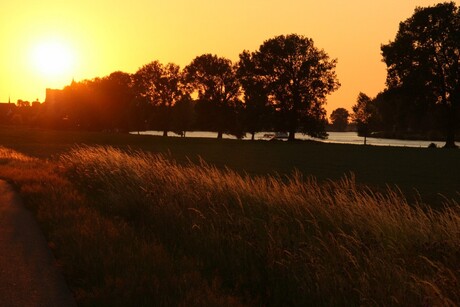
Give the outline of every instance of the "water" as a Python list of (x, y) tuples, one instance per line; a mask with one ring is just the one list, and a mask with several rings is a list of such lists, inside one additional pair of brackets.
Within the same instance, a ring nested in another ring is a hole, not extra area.
[[(409, 147), (419, 147), (426, 148), (432, 143), (436, 144), (438, 147), (442, 147), (444, 144), (444, 142), (434, 141), (412, 140), (408, 140), (388, 139), (367, 137), (367, 141), (366, 141), (368, 145), (383, 146)], [(356, 132), (329, 132), (329, 138), (323, 142), (333, 143), (356, 144), (363, 144), (365, 138), (358, 136)]]
[[(409, 140), (386, 139), (367, 137), (367, 145), (382, 146), (411, 147), (427, 148), (430, 143), (434, 143), (439, 147), (443, 147), (444, 142), (429, 141)], [(321, 141), (327, 143), (354, 144), (364, 144), (364, 138), (358, 136), (356, 132), (328, 132), (329, 136), (327, 140), (320, 140), (298, 133), (296, 135), (296, 139), (303, 140), (312, 140)], [(192, 132), (187, 132), (185, 137), (196, 138), (217, 138), (217, 133), (213, 132), (194, 131)], [(255, 140), (270, 140), (269, 134), (270, 136), (274, 133), (266, 132), (255, 133)], [(160, 136), (164, 133), (160, 131), (143, 131), (139, 134), (148, 135), (155, 135)], [(223, 138), (228, 139), (237, 139), (233, 136), (224, 134)], [(169, 131), (168, 136), (174, 137), (178, 137), (180, 136)], [(251, 138), (249, 134), (242, 140), (250, 140)], [(137, 134), (137, 132), (132, 132), (132, 134)]]

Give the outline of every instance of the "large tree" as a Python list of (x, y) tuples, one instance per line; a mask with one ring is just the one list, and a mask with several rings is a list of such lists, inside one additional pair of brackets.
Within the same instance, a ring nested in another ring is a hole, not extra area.
[(184, 137), (186, 136), (186, 132), (191, 130), (194, 124), (195, 118), (195, 103), (190, 95), (186, 95), (179, 101), (174, 105), (172, 115), (172, 127), (174, 132)]
[(240, 85), (236, 76), (236, 68), (229, 59), (209, 54), (205, 54), (195, 58), (185, 69), (186, 79), (192, 86), (198, 95), (198, 99), (196, 107), (198, 119), (198, 124), (203, 129), (207, 129), (218, 132), (218, 139), (222, 138), (223, 133), (230, 133), (235, 134), (237, 109), (240, 103), (239, 98), (241, 92)]
[[(315, 47), (312, 39), (294, 34), (286, 36), (282, 35), (265, 41), (256, 52), (251, 53), (250, 57), (253, 62), (252, 68), (253, 78), (263, 84), (265, 92), (279, 115), (278, 129), (282, 128), (289, 132), (289, 140), (294, 140), (296, 132), (301, 131), (315, 137), (325, 137), (324, 125), (326, 113), (323, 106), (326, 102), (327, 95), (336, 90), (340, 85), (335, 74), (336, 60), (332, 59), (322, 50)], [(242, 57), (248, 58), (249, 56), (243, 54)]]
[(368, 144), (367, 143), (367, 138), (370, 132), (370, 125), (372, 117), (375, 113), (375, 110), (372, 99), (364, 93), (359, 93), (356, 104), (352, 106), (353, 113), (351, 115), (352, 120), (357, 124), (358, 135), (363, 136), (364, 138), (364, 145)]
[(172, 120), (172, 107), (187, 94), (187, 87), (184, 81), (182, 71), (178, 65), (171, 63), (164, 65), (158, 61), (154, 61), (138, 69), (134, 76), (136, 90), (141, 98), (146, 102), (156, 107), (156, 126), (163, 130), (163, 135), (167, 136)]
[(102, 124), (105, 129), (109, 129), (113, 131), (117, 130), (128, 131), (133, 127), (129, 116), (134, 102), (134, 93), (133, 89), (132, 76), (126, 72), (117, 71), (101, 79), (96, 79), (92, 82), (94, 94), (96, 97), (99, 108)]
[(332, 123), (332, 127), (333, 127), (335, 131), (345, 131), (347, 127), (348, 123), (348, 119), (350, 116), (349, 111), (344, 108), (337, 108), (331, 113), (330, 118)]
[(446, 142), (445, 147), (455, 147), (455, 131), (458, 120), (458, 111), (460, 104), (460, 10), (453, 1), (426, 8), (417, 8), (412, 16), (400, 24), (395, 40), (382, 46), (382, 54), (388, 69), (387, 84), (389, 88), (404, 88), (412, 93), (414, 100), (422, 101), (426, 104), (436, 104), (442, 109), (444, 116)]
[(250, 52), (245, 51), (240, 54), (240, 60), (238, 64), (237, 75), (244, 92), (244, 129), (251, 134), (251, 139), (254, 140), (256, 132), (262, 131), (264, 129), (273, 130), (272, 124), (270, 122), (272, 118), (273, 106), (270, 101), (266, 87), (261, 77), (257, 76), (255, 63)]

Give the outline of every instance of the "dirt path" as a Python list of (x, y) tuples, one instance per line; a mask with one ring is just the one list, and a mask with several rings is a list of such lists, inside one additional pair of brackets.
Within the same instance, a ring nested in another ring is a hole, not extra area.
[(0, 180), (0, 306), (77, 306), (66, 284), (62, 275), (55, 264), (55, 260), (48, 247), (45, 239), (31, 213), (25, 209), (19, 197), (6, 182)]

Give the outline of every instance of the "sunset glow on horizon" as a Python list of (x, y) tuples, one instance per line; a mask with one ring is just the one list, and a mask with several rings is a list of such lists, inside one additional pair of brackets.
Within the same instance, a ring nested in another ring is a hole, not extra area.
[(0, 5), (0, 40), (2, 44), (0, 64), (0, 102), (23, 100), (45, 100), (45, 88), (62, 88), (71, 82), (105, 76), (115, 71), (134, 73), (142, 66), (155, 60), (165, 63), (172, 62), (184, 67), (195, 57), (209, 52), (236, 61), (243, 50), (254, 51), (266, 40), (278, 35), (296, 33), (313, 39), (317, 47), (325, 50), (331, 58), (339, 59), (336, 71), (342, 87), (330, 96), (326, 108), (329, 114), (338, 107), (344, 107), (350, 110), (360, 92), (373, 96), (385, 88), (386, 66), (381, 62), (380, 46), (394, 39), (400, 22), (410, 17), (416, 7), (434, 5), (443, 1), (409, 1), (391, 0), (374, 2), (359, 0), (345, 2), (339, 0), (317, 1), (288, 0), (283, 2), (266, 0), (216, 2), (211, 0), (135, 1), (82, 0), (77, 3), (54, 0), (35, 1), (25, 0), (20, 1), (9, 1)]

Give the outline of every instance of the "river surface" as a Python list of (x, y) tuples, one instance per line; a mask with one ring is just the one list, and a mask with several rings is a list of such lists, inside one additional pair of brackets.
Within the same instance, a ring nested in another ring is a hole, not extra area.
[[(316, 139), (300, 133), (296, 133), (296, 139), (303, 140), (314, 140), (329, 143), (354, 144), (364, 144), (364, 138), (358, 136), (356, 132), (328, 132), (328, 138), (324, 140)], [(426, 148), (430, 143), (434, 143), (439, 147), (443, 146), (445, 142), (433, 141), (401, 140), (377, 138), (367, 137), (367, 145), (384, 146), (411, 147)], [(192, 131), (194, 132), (187, 132), (185, 137), (196, 138), (216, 138), (218, 133), (212, 132)], [(270, 135), (275, 135), (270, 132), (260, 132), (255, 135), (255, 140), (270, 140)], [(141, 131), (140, 134), (147, 135), (154, 135), (161, 136), (163, 133), (159, 131)], [(233, 136), (224, 134), (223, 138), (228, 139), (237, 139)], [(174, 137), (178, 137), (180, 136), (169, 131), (168, 136)], [(251, 139), (249, 134), (242, 140), (249, 140)], [(132, 132), (132, 134), (137, 134), (137, 132)]]

